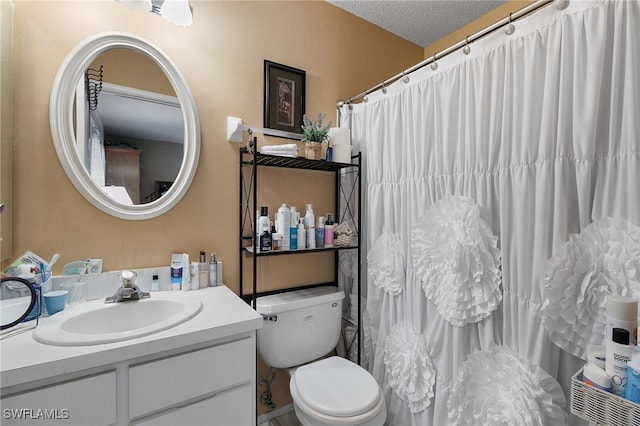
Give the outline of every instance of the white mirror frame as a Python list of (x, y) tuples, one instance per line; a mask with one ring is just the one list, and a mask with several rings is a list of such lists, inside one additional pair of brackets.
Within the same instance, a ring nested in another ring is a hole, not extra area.
[[(153, 218), (165, 213), (177, 204), (189, 188), (196, 171), (200, 150), (200, 126), (195, 101), (184, 78), (176, 66), (164, 53), (147, 41), (134, 35), (120, 32), (108, 32), (95, 35), (78, 44), (65, 58), (56, 75), (51, 93), (49, 119), (54, 146), (59, 159), (67, 175), (79, 192), (93, 205), (104, 212), (121, 219), (140, 220)], [(183, 158), (182, 165), (172, 186), (162, 197), (150, 203), (130, 206), (116, 202), (95, 183), (84, 166), (76, 150), (73, 120), (74, 116), (74, 101), (78, 83), (84, 76), (85, 69), (102, 53), (113, 48), (123, 48), (132, 50), (145, 55), (154, 61), (162, 70), (174, 89), (181, 105), (185, 122)]]

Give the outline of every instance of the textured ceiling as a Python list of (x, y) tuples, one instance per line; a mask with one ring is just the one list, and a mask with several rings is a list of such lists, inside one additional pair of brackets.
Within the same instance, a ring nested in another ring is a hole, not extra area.
[(425, 47), (440, 39), (502, 4), (504, 0), (493, 1), (485, 0), (415, 0), (411, 1), (401, 0), (325, 0), (330, 3), (347, 11), (386, 30), (420, 46)]

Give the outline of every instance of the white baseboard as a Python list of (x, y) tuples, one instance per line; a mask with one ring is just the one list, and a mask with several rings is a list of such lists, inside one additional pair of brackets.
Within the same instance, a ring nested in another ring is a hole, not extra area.
[(274, 418), (281, 416), (294, 410), (293, 404), (289, 404), (284, 406), (260, 415), (257, 419), (257, 424), (259, 425), (267, 422)]

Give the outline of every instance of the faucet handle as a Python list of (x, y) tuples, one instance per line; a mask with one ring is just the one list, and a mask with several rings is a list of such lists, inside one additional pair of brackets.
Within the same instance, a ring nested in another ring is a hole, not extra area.
[(128, 270), (123, 270), (120, 275), (121, 278), (123, 282), (123, 287), (131, 287), (135, 284), (135, 280), (137, 276), (137, 275), (134, 271)]

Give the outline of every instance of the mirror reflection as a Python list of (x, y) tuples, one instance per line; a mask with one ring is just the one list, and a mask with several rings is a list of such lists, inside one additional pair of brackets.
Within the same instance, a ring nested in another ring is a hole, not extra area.
[(76, 151), (92, 180), (118, 203), (126, 205), (146, 204), (159, 199), (173, 184), (182, 166), (184, 147), (185, 122), (181, 105), (171, 84), (157, 63), (142, 53), (124, 48), (115, 48), (104, 51), (90, 64), (78, 86), (76, 97)]
[(21, 278), (13, 277), (9, 277), (0, 279), (0, 330), (4, 330), (12, 327), (16, 325), (26, 318), (34, 306), (36, 299), (36, 293), (34, 287), (27, 281)]

